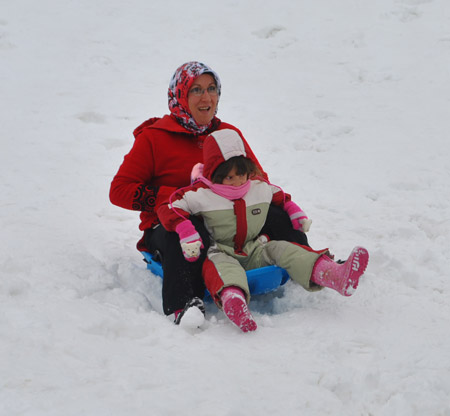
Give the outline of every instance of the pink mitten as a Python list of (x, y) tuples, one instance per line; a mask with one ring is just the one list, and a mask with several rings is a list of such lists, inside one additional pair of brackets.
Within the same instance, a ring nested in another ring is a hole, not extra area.
[(202, 163), (198, 163), (192, 168), (191, 175), (191, 183), (195, 182), (203, 173), (203, 170), (204, 166)]
[(190, 262), (194, 262), (199, 258), (200, 254), (200, 249), (204, 247), (202, 240), (200, 236), (193, 225), (190, 220), (185, 220), (176, 226), (176, 231), (179, 235), (180, 239), (180, 243), (185, 259)]
[(305, 233), (309, 231), (312, 222), (307, 216), (301, 209), (298, 205), (291, 201), (287, 201), (289, 202), (285, 203), (283, 209), (286, 211), (290, 218), (294, 229), (299, 230)]

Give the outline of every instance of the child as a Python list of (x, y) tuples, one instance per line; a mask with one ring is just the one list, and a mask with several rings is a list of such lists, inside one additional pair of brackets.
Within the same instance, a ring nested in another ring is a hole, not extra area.
[[(291, 278), (309, 291), (316, 291), (324, 287), (332, 288), (345, 296), (351, 296), (368, 264), (368, 251), (361, 247), (354, 248), (345, 264), (337, 264), (326, 255), (328, 250), (315, 251), (308, 247), (284, 241), (269, 241), (260, 235), (270, 204), (280, 205), (290, 217), (294, 228), (307, 232), (311, 223), (304, 212), (278, 187), (267, 182), (258, 175), (258, 170), (254, 163), (246, 157), (246, 147), (237, 132), (227, 129), (214, 132), (205, 139), (203, 150), (204, 161), (203, 172), (191, 186), (176, 191), (172, 196), (169, 203), (162, 205), (158, 211), (159, 220), (168, 231), (175, 231), (179, 234), (184, 256), (189, 261), (197, 261), (203, 246), (201, 238), (189, 219), (190, 215), (202, 217), (212, 239), (203, 268), (203, 275), (206, 286), (218, 307), (222, 309), (227, 317), (244, 332), (257, 330), (257, 325), (248, 308), (250, 294), (245, 271), (273, 264), (285, 268)], [(204, 311), (199, 301), (199, 308)], [(202, 166), (196, 165), (195, 170)]]

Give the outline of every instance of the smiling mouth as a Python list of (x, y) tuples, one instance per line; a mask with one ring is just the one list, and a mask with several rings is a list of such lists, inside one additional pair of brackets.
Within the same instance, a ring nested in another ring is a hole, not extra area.
[(208, 111), (212, 108), (210, 107), (199, 107), (199, 109), (198, 107), (199, 111)]

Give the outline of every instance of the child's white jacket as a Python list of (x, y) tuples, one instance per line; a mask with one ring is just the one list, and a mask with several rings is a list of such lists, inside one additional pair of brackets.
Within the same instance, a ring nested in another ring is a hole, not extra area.
[(310, 283), (310, 277), (315, 261), (325, 250), (320, 252), (285, 241), (272, 241), (264, 245), (257, 239), (266, 220), (270, 204), (282, 206), (291, 199), (279, 187), (271, 184), (260, 178), (251, 179), (245, 193), (234, 199), (222, 196), (211, 189), (209, 179), (219, 164), (231, 157), (242, 155), (242, 149), (232, 136), (227, 138), (226, 130), (214, 133), (205, 140), (204, 155), (204, 174), (207, 179), (201, 178), (190, 186), (179, 190), (173, 194), (169, 202), (159, 207), (158, 216), (163, 226), (169, 231), (175, 231), (178, 224), (188, 219), (190, 215), (202, 216), (212, 239), (208, 255), (203, 266), (203, 273), (206, 285), (216, 302), (220, 303), (220, 291), (227, 286), (240, 286), (249, 295), (245, 271), (251, 269), (271, 264), (275, 264), (286, 269), (291, 277), (308, 290), (316, 290), (320, 288)]
[(172, 196), (172, 200), (158, 211), (159, 218), (164, 227), (169, 231), (175, 231), (177, 225), (192, 215), (202, 216), (213, 241), (217, 244), (219, 248), (230, 254), (245, 255), (251, 254), (252, 243), (259, 235), (265, 223), (270, 203), (283, 206), (286, 196), (281, 189), (262, 180), (255, 179), (250, 181), (250, 186), (248, 191), (243, 197), (236, 200), (230, 200), (213, 192), (205, 182), (199, 181), (188, 187), (178, 191)]

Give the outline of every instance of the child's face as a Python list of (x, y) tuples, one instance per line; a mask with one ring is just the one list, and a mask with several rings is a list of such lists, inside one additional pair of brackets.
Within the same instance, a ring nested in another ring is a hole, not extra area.
[(234, 166), (223, 180), (222, 183), (224, 185), (228, 185), (237, 187), (243, 185), (248, 179), (248, 175), (246, 174), (242, 175), (238, 175), (236, 172), (236, 168)]

